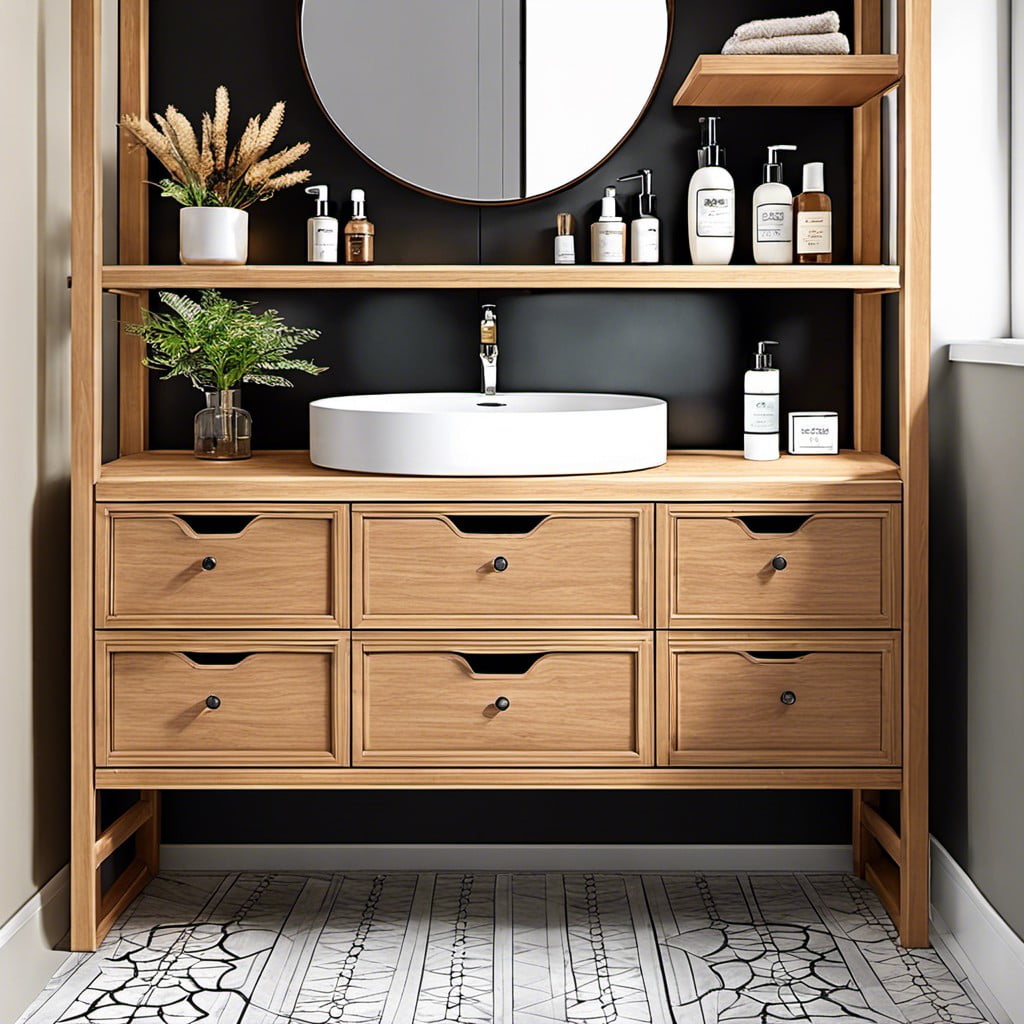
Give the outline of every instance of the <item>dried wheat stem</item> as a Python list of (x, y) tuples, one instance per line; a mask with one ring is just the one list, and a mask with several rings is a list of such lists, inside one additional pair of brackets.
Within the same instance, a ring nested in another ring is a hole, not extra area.
[(227, 135), (230, 107), (228, 90), (222, 85), (216, 90), (215, 99), (215, 111), (212, 123), (212, 131), (211, 142), (215, 163), (215, 168), (222, 171), (225, 167), (228, 151)]

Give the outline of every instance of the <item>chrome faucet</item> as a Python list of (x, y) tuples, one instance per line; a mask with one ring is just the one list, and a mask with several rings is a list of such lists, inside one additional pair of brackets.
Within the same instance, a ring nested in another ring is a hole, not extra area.
[(498, 355), (496, 306), (488, 304), (482, 307), (483, 314), (480, 326), (480, 358), (482, 370), (482, 381), (481, 394), (488, 396), (495, 396), (497, 386), (497, 363)]

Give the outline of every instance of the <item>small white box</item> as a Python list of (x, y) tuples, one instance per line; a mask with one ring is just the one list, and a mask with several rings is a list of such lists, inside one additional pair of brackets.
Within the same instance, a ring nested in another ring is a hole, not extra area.
[(808, 455), (817, 454), (834, 455), (839, 454), (838, 412), (790, 412), (789, 417), (789, 453), (793, 455)]

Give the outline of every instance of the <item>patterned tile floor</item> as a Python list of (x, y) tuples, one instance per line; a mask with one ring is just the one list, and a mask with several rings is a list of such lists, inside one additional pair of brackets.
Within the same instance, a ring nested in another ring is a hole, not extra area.
[(800, 1022), (891, 1022), (972, 1024), (988, 1020), (934, 950), (904, 951), (873, 892), (852, 876), (828, 874), (289, 874), (188, 874), (162, 875), (134, 902), (97, 953), (72, 956), (20, 1023), (175, 1024), (427, 1024), (610, 1024), (634, 1022), (685, 1024)]

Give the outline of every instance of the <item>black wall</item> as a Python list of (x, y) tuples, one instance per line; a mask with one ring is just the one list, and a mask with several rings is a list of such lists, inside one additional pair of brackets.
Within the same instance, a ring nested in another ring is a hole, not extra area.
[[(779, 340), (784, 409), (838, 409), (844, 447), (852, 442), (852, 301), (847, 292), (488, 292), (297, 292), (253, 294), (294, 322), (323, 332), (307, 353), (331, 370), (316, 378), (296, 377), (294, 390), (245, 388), (244, 403), (254, 415), (257, 448), (306, 448), (308, 401), (332, 394), (471, 389), (479, 385), (475, 335), (481, 301), (498, 302), (501, 328), (500, 385), (506, 389), (623, 391), (664, 397), (670, 404), (670, 444), (674, 447), (735, 448), (741, 446), (742, 377), (757, 339)], [(152, 0), (151, 100), (157, 111), (172, 102), (194, 120), (212, 106), (214, 89), (225, 83), (232, 95), (233, 135), (251, 113), (265, 113), (278, 98), (288, 102), (281, 142), (310, 141), (314, 181), (328, 184), (344, 221), (350, 187), (367, 189), (369, 215), (377, 227), (377, 263), (550, 263), (556, 213), (577, 214), (577, 254), (587, 257), (589, 226), (605, 185), (643, 165), (654, 168), (665, 263), (689, 263), (685, 212), (688, 181), (696, 165), (698, 110), (673, 108), (671, 98), (699, 53), (717, 52), (738, 22), (812, 11), (804, 5), (766, 0), (677, 0), (674, 38), (664, 80), (647, 115), (616, 155), (577, 186), (554, 197), (515, 206), (478, 208), (426, 197), (377, 173), (340, 139), (311, 96), (299, 59), (293, 0)], [(845, 794), (753, 793), (379, 793), (167, 794), (166, 842), (344, 841), (411, 842), (841, 842), (849, 839), (849, 797)], [(763, 108), (721, 111), (729, 167), (737, 181), (737, 262), (750, 263), (751, 194), (760, 181), (767, 144), (792, 142), (800, 148), (787, 162), (787, 182), (798, 192), (802, 162), (823, 159), (834, 207), (836, 261), (850, 262), (852, 119), (847, 110)], [(303, 263), (310, 199), (295, 188), (251, 210), (250, 263)], [(198, 396), (187, 385), (152, 379), (152, 447), (188, 449)], [(151, 262), (177, 263), (177, 205), (153, 193)], [(852, 2), (834, 3), (846, 28), (852, 27)], [(630, 20), (626, 13), (615, 39), (628, 46)]]

